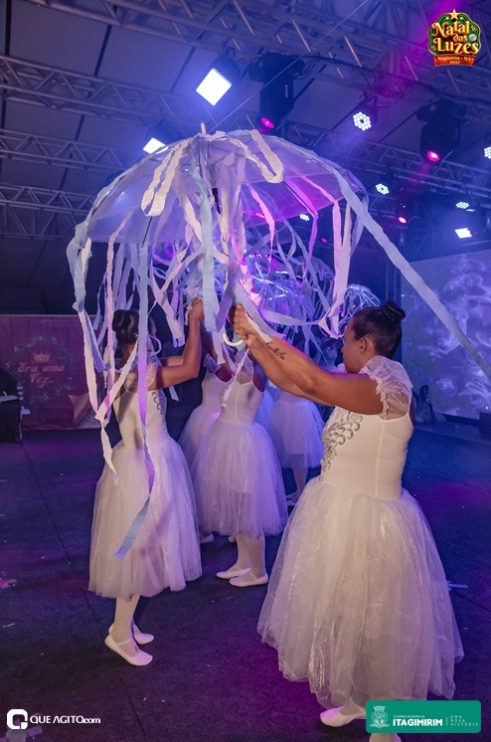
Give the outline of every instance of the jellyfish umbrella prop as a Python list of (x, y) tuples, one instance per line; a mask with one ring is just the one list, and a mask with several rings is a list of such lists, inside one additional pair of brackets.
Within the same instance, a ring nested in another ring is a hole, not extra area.
[[(85, 221), (77, 227), (67, 253), (75, 290), (75, 307), (82, 325), (89, 398), (100, 423), (104, 457), (111, 467), (111, 449), (105, 429), (113, 402), (134, 363), (138, 365), (138, 394), (144, 434), (146, 411), (147, 323), (150, 296), (164, 311), (176, 345), (184, 341), (184, 301), (197, 296), (203, 297), (206, 327), (218, 340), (232, 303), (241, 302), (261, 328), (265, 320), (274, 325), (302, 324), (306, 316), (290, 315), (292, 291), (307, 286), (321, 307), (316, 324), (335, 338), (339, 333), (339, 317), (348, 281), (350, 258), (364, 227), (369, 230), (394, 263), (477, 361), (485, 363), (436, 296), (415, 272), (368, 212), (366, 192), (360, 182), (348, 171), (314, 153), (276, 137), (263, 138), (256, 130), (211, 134), (201, 133), (155, 152), (129, 169), (99, 193)], [(114, 337), (111, 328), (114, 309), (138, 305), (139, 313), (138, 343), (124, 368), (116, 375)], [(327, 297), (321, 289), (313, 256), (319, 213), (324, 208), (332, 211), (334, 262), (334, 277)], [(92, 250), (101, 244), (107, 245), (106, 269), (100, 292), (100, 310), (93, 321), (85, 308), (87, 271)], [(265, 301), (265, 282), (275, 283), (275, 275), (290, 292), (290, 302)], [(303, 241), (294, 220), (302, 214), (309, 216), (310, 235)], [(106, 392), (100, 404), (97, 398), (96, 372), (105, 373)], [(260, 259), (250, 259), (251, 251), (260, 253)], [(152, 472), (149, 464), (149, 490), (152, 482)]]
[[(292, 316), (290, 311), (294, 299), (311, 287), (322, 307), (319, 323), (335, 336), (338, 331), (338, 319), (347, 283), (350, 255), (361, 233), (362, 219), (352, 224), (350, 205), (341, 213), (342, 183), (352, 195), (357, 191), (367, 198), (361, 183), (348, 172), (329, 161), (277, 137), (264, 138), (255, 130), (208, 134), (202, 133), (154, 153), (131, 168), (99, 193), (86, 220), (78, 226), (67, 252), (75, 288), (75, 306), (82, 324), (90, 401), (103, 428), (107, 423), (110, 407), (134, 361), (138, 363), (140, 406), (144, 423), (146, 407), (145, 385), (147, 318), (152, 300), (163, 308), (176, 345), (184, 341), (184, 301), (197, 296), (203, 297), (206, 327), (218, 338), (233, 302), (242, 302), (260, 326), (263, 319), (279, 326), (305, 322), (308, 315)], [(313, 253), (320, 210), (327, 208), (332, 210), (335, 267), (331, 298), (320, 291)], [(116, 380), (115, 365), (115, 343), (111, 327), (115, 308), (139, 307), (139, 341), (135, 353)], [(107, 260), (97, 316), (92, 321), (85, 308), (87, 271), (92, 249), (102, 249), (100, 244), (107, 245)], [(294, 225), (294, 218), (305, 213), (309, 216), (310, 235), (304, 242)], [(101, 404), (97, 399), (96, 372), (105, 372), (107, 391)], [(272, 292), (263, 288), (268, 285), (280, 285), (283, 280), (286, 302), (271, 301)], [(110, 444), (104, 440), (105, 459), (110, 461)], [(296, 306), (308, 307), (308, 302), (296, 302)], [(251, 252), (259, 253), (258, 259), (251, 259)]]

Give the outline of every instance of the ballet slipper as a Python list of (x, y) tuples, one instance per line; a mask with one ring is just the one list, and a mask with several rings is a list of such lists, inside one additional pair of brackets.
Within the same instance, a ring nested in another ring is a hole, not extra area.
[[(146, 666), (152, 661), (153, 656), (139, 649), (135, 643), (134, 639), (130, 638), (122, 642), (116, 642), (110, 633), (105, 639), (105, 643), (108, 648), (119, 655), (129, 663), (134, 666)], [(125, 649), (125, 647), (136, 649), (136, 653), (132, 654)]]
[[(142, 632), (135, 623), (132, 623), (132, 629), (133, 637), (138, 644), (143, 645), (150, 643), (154, 640), (154, 635), (149, 633)], [(108, 628), (108, 633), (111, 634), (114, 624), (113, 624)]]
[(248, 572), (250, 568), (249, 567), (245, 568), (241, 568), (235, 565), (226, 570), (217, 572), (216, 577), (226, 580), (230, 580), (232, 578), (241, 576)]
[(349, 702), (340, 707), (328, 709), (324, 711), (320, 714), (320, 720), (324, 725), (332, 727), (340, 727), (348, 724), (355, 719), (366, 719), (366, 714), (365, 709), (350, 700)]
[(255, 576), (249, 569), (247, 572), (240, 576), (235, 577), (229, 580), (229, 584), (236, 587), (246, 587), (263, 585), (267, 584), (269, 579), (267, 573), (259, 577)]

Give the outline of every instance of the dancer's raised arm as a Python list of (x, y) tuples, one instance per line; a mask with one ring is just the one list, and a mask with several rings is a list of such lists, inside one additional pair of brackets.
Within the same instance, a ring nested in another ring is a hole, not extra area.
[[(326, 405), (338, 406), (351, 411), (366, 414), (380, 414), (383, 408), (382, 401), (377, 391), (377, 383), (366, 375), (359, 373), (340, 374), (327, 372), (319, 367), (309, 358), (281, 338), (273, 337), (269, 342), (265, 342), (250, 321), (243, 307), (239, 305), (234, 310), (234, 330), (247, 344), (251, 353), (273, 383), (290, 391), (285, 385), (285, 377), (299, 389), (302, 396)], [(373, 342), (368, 336), (355, 340), (353, 331), (349, 327), (345, 335), (345, 345), (358, 344), (357, 350), (361, 358), (365, 356), (367, 361), (377, 355)]]
[(157, 369), (155, 384), (156, 388), (166, 388), (182, 382), (190, 380), (198, 376), (201, 362), (201, 345), (200, 324), (203, 317), (203, 305), (201, 300), (195, 300), (191, 308), (189, 316), (189, 334), (186, 342), (180, 364), (161, 367)]

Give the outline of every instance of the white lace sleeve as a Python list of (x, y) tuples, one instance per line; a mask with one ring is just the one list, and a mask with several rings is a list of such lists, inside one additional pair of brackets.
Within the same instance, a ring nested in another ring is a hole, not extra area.
[(360, 372), (366, 374), (377, 382), (377, 391), (382, 401), (383, 409), (379, 416), (384, 419), (392, 419), (401, 417), (409, 411), (412, 398), (412, 384), (403, 366), (397, 362), (381, 356), (376, 356), (370, 360)]

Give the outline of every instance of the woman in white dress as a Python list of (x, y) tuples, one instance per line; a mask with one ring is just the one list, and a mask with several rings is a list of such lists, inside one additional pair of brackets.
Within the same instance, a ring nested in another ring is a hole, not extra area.
[(234, 587), (245, 587), (266, 584), (268, 580), (265, 564), (264, 534), (277, 534), (283, 529), (287, 515), (285, 493), (280, 466), (271, 440), (263, 427), (254, 421), (264, 388), (265, 379), (260, 367), (247, 360), (235, 379), (228, 365), (221, 366), (216, 373), (228, 385), (222, 400), (221, 412), (200, 445), (191, 469), (197, 500), (199, 525), (202, 532), (217, 532), (224, 535), (234, 534), (238, 552), (236, 562), (229, 569), (216, 573), (219, 578), (229, 580)]
[(202, 327), (201, 332), (202, 347), (204, 356), (203, 362), (206, 372), (202, 382), (202, 403), (194, 409), (187, 421), (179, 440), (189, 466), (191, 466), (200, 444), (212, 425), (220, 414), (222, 396), (227, 384), (217, 373), (220, 367), (217, 363), (217, 358), (212, 339), (211, 334)]
[(296, 503), (305, 486), (308, 469), (319, 467), (323, 456), (322, 433), (324, 423), (316, 405), (312, 402), (283, 390), (273, 406), (268, 430), (276, 449), (282, 468), (287, 469), (292, 469), (296, 487), (295, 492), (288, 496), (287, 500), (292, 506)]
[[(391, 359), (400, 341), (403, 311), (390, 301), (381, 307), (362, 310), (353, 317), (345, 331), (343, 355), (346, 373), (327, 373), (283, 340), (262, 335), (249, 320), (242, 306), (236, 309), (234, 327), (273, 382), (287, 391), (335, 408), (324, 430), (324, 453), (321, 476), (309, 482), (284, 533), (258, 626), (263, 640), (278, 649), (280, 671), (291, 680), (307, 680), (323, 707), (320, 721), (329, 726), (341, 726), (365, 715), (365, 703), (371, 699), (426, 699), (428, 692), (451, 699), (454, 692), (454, 664), (463, 654), (444, 573), (428, 524), (416, 501), (401, 486), (401, 477), (413, 428), (410, 416), (411, 383), (402, 365)], [(371, 742), (399, 740), (397, 735), (371, 734)]]
[[(152, 661), (152, 656), (137, 646), (152, 641), (153, 636), (140, 631), (132, 619), (140, 596), (151, 597), (168, 587), (172, 590), (182, 590), (188, 581), (201, 576), (201, 567), (193, 488), (188, 468), (181, 448), (168, 434), (165, 421), (166, 399), (162, 389), (198, 376), (201, 355), (200, 326), (202, 315), (202, 302), (197, 300), (192, 306), (189, 317), (189, 335), (180, 365), (165, 367), (149, 366), (147, 385), (146, 443), (154, 471), (154, 479), (148, 502), (148, 509), (134, 541), (124, 557), (115, 556), (147, 498), (146, 483), (148, 478), (137, 391), (137, 372), (131, 371), (113, 405), (122, 439), (114, 449), (112, 458), (116, 477), (106, 464), (96, 489), (91, 544), (89, 589), (103, 596), (116, 599), (115, 617), (105, 641), (106, 645), (132, 665), (143, 666)], [(123, 352), (122, 363), (127, 361), (137, 340), (138, 312), (118, 309), (114, 315), (113, 328)]]

